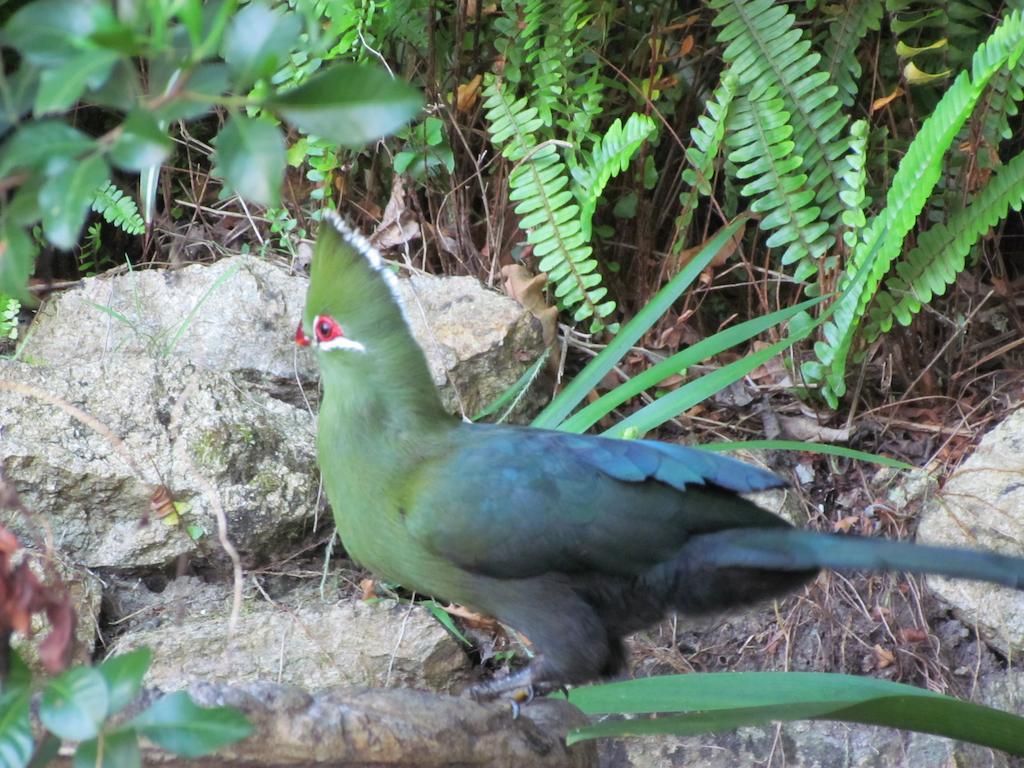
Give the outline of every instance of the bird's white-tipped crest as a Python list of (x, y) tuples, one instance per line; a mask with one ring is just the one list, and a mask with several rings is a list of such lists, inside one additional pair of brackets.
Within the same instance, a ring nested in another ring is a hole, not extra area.
[(380, 253), (363, 234), (354, 228), (342, 217), (336, 211), (325, 211), (323, 219), (329, 223), (354, 250), (362, 256), (371, 267), (381, 275), (395, 300), (399, 305), (408, 322), (404, 304), (399, 293), (397, 277), (386, 265)]

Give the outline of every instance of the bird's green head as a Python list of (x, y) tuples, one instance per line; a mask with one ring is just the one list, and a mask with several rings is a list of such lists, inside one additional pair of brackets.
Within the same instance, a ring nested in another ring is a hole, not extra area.
[(338, 360), (355, 356), (372, 358), (387, 354), (390, 341), (408, 336), (408, 329), (397, 294), (397, 280), (368, 241), (335, 213), (328, 212), (323, 217), (315, 248), (305, 310), (296, 332), (295, 341), (302, 346), (312, 346), (318, 353), (322, 365), (331, 360)]

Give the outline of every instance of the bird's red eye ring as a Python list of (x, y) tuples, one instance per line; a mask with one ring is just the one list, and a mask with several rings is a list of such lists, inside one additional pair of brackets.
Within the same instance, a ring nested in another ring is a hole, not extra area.
[(328, 316), (318, 316), (314, 322), (314, 330), (318, 343), (324, 343), (343, 336), (344, 335), (340, 326), (334, 319)]
[(305, 333), (302, 327), (302, 323), (300, 320), (295, 333), (295, 343), (300, 346), (310, 346), (311, 340)]

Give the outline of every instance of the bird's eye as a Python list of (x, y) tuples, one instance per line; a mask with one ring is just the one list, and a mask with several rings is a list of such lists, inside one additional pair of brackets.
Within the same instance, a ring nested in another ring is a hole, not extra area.
[(338, 323), (332, 318), (327, 316), (320, 316), (316, 318), (314, 329), (317, 341), (321, 343), (328, 342), (344, 335)]

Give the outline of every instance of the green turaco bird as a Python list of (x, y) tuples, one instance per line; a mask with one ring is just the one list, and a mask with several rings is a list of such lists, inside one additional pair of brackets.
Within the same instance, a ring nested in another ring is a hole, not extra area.
[(624, 666), (623, 636), (655, 622), (671, 611), (695, 612), (718, 611), (785, 592), (812, 578), (822, 568), (928, 572), (1024, 587), (1024, 560), (990, 553), (934, 548), (878, 539), (831, 535), (797, 529), (740, 495), (786, 484), (778, 476), (756, 467), (708, 452), (650, 440), (619, 440), (518, 427), (466, 423), (444, 412), (422, 352), (411, 334), (396, 294), (396, 280), (367, 241), (334, 214), (327, 214), (318, 237), (304, 315), (296, 332), (297, 343), (314, 348), (321, 368), (323, 392), (318, 428), (318, 461), (341, 538), (350, 556), (385, 580), (492, 615), (526, 635), (537, 653), (522, 672), (476, 687), (477, 695), (552, 689), (614, 673)]

